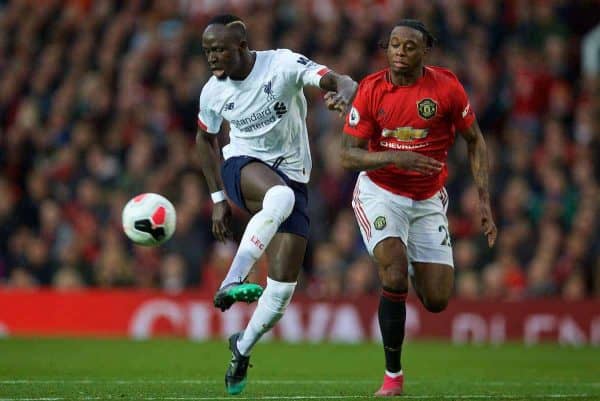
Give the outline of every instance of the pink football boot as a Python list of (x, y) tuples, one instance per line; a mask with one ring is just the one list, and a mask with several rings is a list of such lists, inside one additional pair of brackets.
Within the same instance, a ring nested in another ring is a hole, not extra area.
[(380, 397), (394, 396), (398, 396), (402, 394), (403, 388), (403, 379), (404, 381), (403, 374), (393, 378), (384, 373), (384, 378), (382, 386), (380, 388), (374, 395)]

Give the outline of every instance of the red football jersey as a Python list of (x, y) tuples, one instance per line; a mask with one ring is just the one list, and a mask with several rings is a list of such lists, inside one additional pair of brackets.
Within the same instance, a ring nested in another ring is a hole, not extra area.
[(386, 69), (370, 75), (361, 81), (352, 107), (346, 119), (344, 130), (346, 134), (369, 140), (368, 148), (370, 152), (388, 151), (392, 150), (417, 152), (436, 159), (445, 164), (439, 174), (427, 176), (413, 171), (399, 169), (392, 165), (368, 171), (368, 176), (378, 185), (391, 192), (417, 200), (427, 199), (434, 195), (445, 183), (448, 174), (446, 162), (448, 150), (454, 141), (455, 130), (464, 131), (474, 122), (475, 116), (471, 109), (464, 88), (452, 72), (444, 68), (428, 66), (424, 68), (424, 74), (414, 84), (407, 86), (397, 86), (391, 83)]

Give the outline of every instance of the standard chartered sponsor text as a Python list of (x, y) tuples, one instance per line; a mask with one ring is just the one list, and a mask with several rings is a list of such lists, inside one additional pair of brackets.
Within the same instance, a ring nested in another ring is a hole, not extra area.
[(245, 118), (237, 119), (233, 119), (229, 122), (232, 124), (239, 130), (245, 132), (250, 132), (257, 129), (264, 127), (276, 121), (276, 117), (269, 107), (262, 111), (253, 113), (251, 116)]

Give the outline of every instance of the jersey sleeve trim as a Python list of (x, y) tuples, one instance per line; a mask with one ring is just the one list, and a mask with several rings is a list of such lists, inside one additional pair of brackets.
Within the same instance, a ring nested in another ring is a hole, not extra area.
[(468, 129), (472, 126), (475, 121), (475, 117), (474, 113), (471, 113), (471, 117), (467, 119), (463, 125), (464, 126), (459, 129), (463, 131)]
[(472, 109), (467, 98), (467, 104), (464, 108), (460, 113), (460, 117), (457, 116), (456, 120), (454, 124), (456, 128), (459, 132), (463, 132), (471, 127), (476, 118), (475, 114)]
[(199, 128), (204, 131), (211, 134), (217, 134), (218, 132), (219, 131), (213, 132), (211, 132), (208, 128), (206, 124), (199, 118), (197, 120), (197, 124), (198, 128)]
[(321, 69), (317, 72), (317, 76), (318, 75), (321, 77), (325, 76), (327, 73), (331, 72), (331, 69), (327, 68), (329, 67), (325, 67)]

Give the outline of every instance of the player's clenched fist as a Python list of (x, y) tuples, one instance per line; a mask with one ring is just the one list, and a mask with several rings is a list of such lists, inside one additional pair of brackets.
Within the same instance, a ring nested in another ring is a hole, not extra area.
[(415, 171), (425, 175), (432, 175), (440, 172), (444, 164), (435, 159), (415, 152), (405, 151), (401, 152), (390, 152), (391, 160), (392, 164), (401, 169)]
[(324, 96), (325, 103), (329, 110), (338, 111), (341, 117), (347, 114), (357, 89), (358, 85), (357, 83), (349, 79), (344, 81), (344, 85), (340, 87), (338, 91), (331, 91), (327, 92)]
[(488, 241), (488, 245), (490, 248), (494, 246), (497, 236), (497, 228), (494, 222), (489, 199), (488, 197), (484, 197), (484, 199), (480, 199), (479, 205), (481, 216), (481, 222), (483, 231)]
[(325, 103), (328, 109), (331, 110), (336, 110), (340, 111), (344, 110), (347, 106), (341, 99), (339, 94), (335, 92), (331, 91), (328, 91), (324, 96)]

